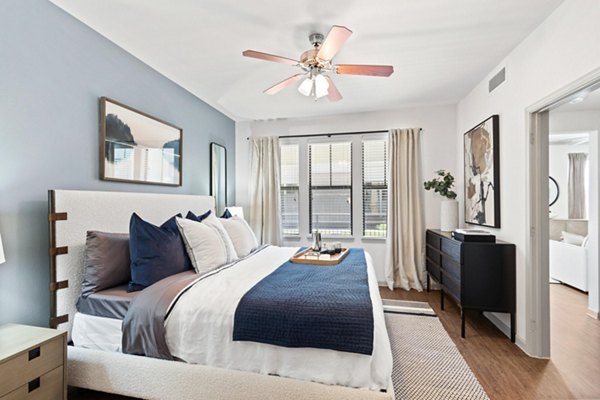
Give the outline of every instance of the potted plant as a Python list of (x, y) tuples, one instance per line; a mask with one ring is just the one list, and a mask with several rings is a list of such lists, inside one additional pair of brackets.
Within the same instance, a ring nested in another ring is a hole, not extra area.
[(424, 182), (424, 186), (425, 190), (432, 190), (442, 196), (444, 199), (441, 204), (441, 231), (452, 231), (458, 227), (458, 201), (456, 200), (457, 194), (452, 189), (454, 186), (455, 179), (450, 172), (446, 172), (445, 170), (437, 170), (435, 178)]

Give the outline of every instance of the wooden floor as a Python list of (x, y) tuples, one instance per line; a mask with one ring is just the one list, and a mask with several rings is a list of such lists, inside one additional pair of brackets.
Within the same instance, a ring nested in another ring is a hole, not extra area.
[[(600, 322), (586, 316), (587, 295), (570, 288), (557, 284), (551, 286), (552, 360), (546, 360), (530, 358), (500, 332), (484, 317), (476, 312), (467, 312), (466, 339), (460, 339), (460, 318), (459, 311), (452, 301), (446, 301), (446, 311), (441, 311), (439, 307), (439, 292), (433, 291), (429, 293), (397, 290), (392, 292), (385, 288), (380, 289), (383, 298), (430, 302), (450, 336), (492, 400), (539, 399), (600, 399)], [(110, 400), (123, 400), (129, 398), (84, 390), (70, 390), (69, 399)]]
[(439, 292), (422, 293), (397, 290), (392, 292), (384, 288), (380, 290), (383, 298), (423, 301), (429, 302), (459, 350), (492, 400), (525, 399), (600, 399), (600, 321), (592, 319), (586, 315), (587, 303), (587, 296), (579, 291), (559, 284), (551, 285), (551, 360), (536, 359), (529, 357), (516, 346), (483, 316), (476, 312), (467, 312), (466, 339), (460, 339), (460, 316), (458, 308), (452, 301), (446, 301), (445, 312), (440, 309)]

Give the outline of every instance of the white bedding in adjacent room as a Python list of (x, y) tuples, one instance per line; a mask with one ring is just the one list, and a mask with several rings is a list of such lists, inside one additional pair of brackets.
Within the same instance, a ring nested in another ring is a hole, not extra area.
[(270, 246), (229, 268), (199, 282), (182, 295), (166, 320), (166, 340), (172, 355), (187, 362), (260, 373), (278, 375), (292, 378), (373, 390), (386, 389), (391, 380), (392, 364), (392, 354), (385, 324), (380, 295), (370, 255), (365, 253), (368, 266), (368, 280), (374, 315), (374, 329), (373, 352), (372, 356), (315, 348), (290, 348), (252, 342), (233, 342), (232, 337), (235, 311), (242, 296), (258, 282), (288, 260), (299, 249)]

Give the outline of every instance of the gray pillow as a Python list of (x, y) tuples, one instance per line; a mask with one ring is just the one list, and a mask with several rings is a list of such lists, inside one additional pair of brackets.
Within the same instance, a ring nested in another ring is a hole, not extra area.
[(84, 280), (82, 286), (82, 296), (86, 297), (95, 292), (128, 283), (131, 278), (129, 248), (129, 235), (124, 233), (108, 233), (96, 231), (88, 231), (86, 242), (84, 262)]

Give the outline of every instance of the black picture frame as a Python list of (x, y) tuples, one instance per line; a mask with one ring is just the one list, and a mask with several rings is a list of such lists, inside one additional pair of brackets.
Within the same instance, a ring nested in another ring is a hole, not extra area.
[(222, 214), (227, 206), (227, 151), (226, 147), (215, 142), (210, 142), (210, 195), (215, 198), (215, 210), (219, 216)]
[(464, 218), (466, 224), (477, 225), (495, 228), (501, 228), (500, 166), (499, 115), (493, 115), (463, 134), (464, 176)]

